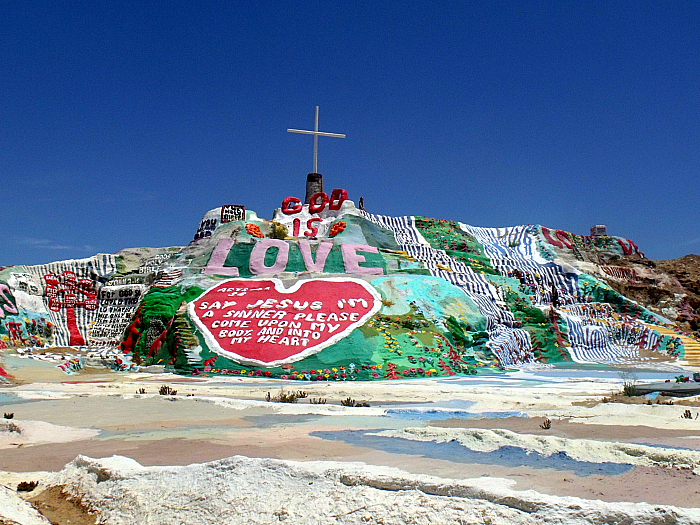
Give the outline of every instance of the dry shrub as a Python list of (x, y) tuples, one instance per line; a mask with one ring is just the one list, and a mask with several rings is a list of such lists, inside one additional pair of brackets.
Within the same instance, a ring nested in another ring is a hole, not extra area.
[(348, 399), (343, 400), (339, 403), (343, 406), (354, 407), (370, 407), (369, 403), (365, 402), (360, 402), (356, 401), (350, 397), (346, 398)]
[(17, 489), (18, 492), (29, 492), (33, 491), (38, 485), (38, 482), (34, 481), (23, 481), (18, 484)]
[(307, 397), (306, 392), (300, 391), (287, 393), (282, 390), (278, 395), (272, 396), (269, 391), (266, 396), (266, 401), (270, 402), (289, 403), (297, 403), (298, 399)]

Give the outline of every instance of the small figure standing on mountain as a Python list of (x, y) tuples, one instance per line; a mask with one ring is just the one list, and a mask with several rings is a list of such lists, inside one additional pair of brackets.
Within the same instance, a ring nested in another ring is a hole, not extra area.
[(362, 197), (360, 197), (359, 201), (358, 206), (360, 210), (365, 211), (364, 204), (364, 198)]
[(559, 296), (558, 291), (555, 286), (556, 285), (552, 284), (551, 289), (551, 302), (553, 307), (557, 307), (559, 304)]

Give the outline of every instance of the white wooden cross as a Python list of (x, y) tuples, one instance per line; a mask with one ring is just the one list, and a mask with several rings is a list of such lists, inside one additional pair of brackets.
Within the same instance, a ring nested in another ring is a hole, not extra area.
[(318, 141), (318, 137), (321, 136), (341, 138), (345, 138), (347, 136), (345, 134), (341, 134), (324, 132), (318, 132), (318, 124), (319, 106), (316, 106), (315, 111), (315, 124), (314, 131), (301, 130), (293, 129), (287, 129), (288, 133), (289, 132), (314, 135), (314, 143), (313, 166), (313, 173), (317, 173), (317, 161)]

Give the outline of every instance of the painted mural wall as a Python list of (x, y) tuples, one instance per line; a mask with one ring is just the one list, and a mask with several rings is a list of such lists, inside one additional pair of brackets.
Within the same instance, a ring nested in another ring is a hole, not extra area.
[[(631, 279), (636, 276), (604, 263), (612, 256), (640, 253), (632, 241), (615, 237), (584, 237), (535, 225), (485, 229), (451, 221), (412, 216), (390, 217), (360, 211), (341, 189), (315, 195), (307, 206), (295, 197), (287, 197), (269, 222), (241, 205), (225, 205), (205, 213), (188, 247), (128, 249), (115, 254), (34, 266), (16, 266), (0, 269), (0, 348), (18, 348), (26, 356), (44, 357), (61, 348), (109, 361), (119, 371), (158, 364), (184, 374), (230, 374), (302, 380), (362, 380), (463, 375), (522, 366), (531, 363), (625, 363), (684, 356), (682, 340), (653, 329), (670, 323), (622, 296), (598, 279), (602, 276)], [(59, 363), (68, 373), (83, 364), (73, 356)]]

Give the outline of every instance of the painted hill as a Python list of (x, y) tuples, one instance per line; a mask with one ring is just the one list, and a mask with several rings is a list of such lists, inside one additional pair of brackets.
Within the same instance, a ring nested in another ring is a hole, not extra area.
[(461, 375), (521, 366), (528, 363), (626, 363), (683, 358), (700, 365), (697, 337), (699, 299), (696, 280), (669, 262), (657, 264), (646, 259), (633, 242), (616, 236), (586, 237), (533, 224), (490, 229), (418, 216), (389, 217), (358, 210), (342, 189), (331, 194), (317, 193), (308, 206), (290, 196), (269, 222), (240, 206), (223, 206), (207, 212), (187, 247), (126, 249), (115, 254), (34, 266), (13, 266), (0, 269), (0, 348), (18, 348), (26, 356), (55, 360), (68, 374), (91, 359), (106, 360), (119, 370), (160, 364), (183, 374), (232, 374), (306, 380), (362, 380)]

